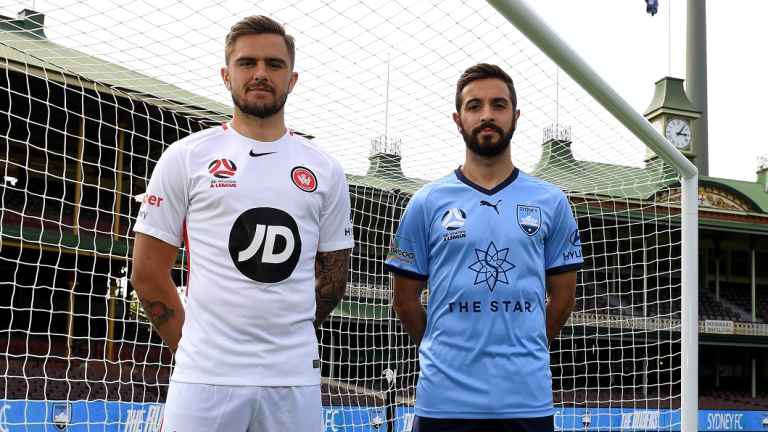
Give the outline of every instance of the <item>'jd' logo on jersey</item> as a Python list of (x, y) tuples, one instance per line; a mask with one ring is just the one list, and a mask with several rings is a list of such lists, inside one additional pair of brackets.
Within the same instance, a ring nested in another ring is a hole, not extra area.
[(249, 278), (258, 282), (271, 283), (279, 282), (289, 277), (297, 265), (301, 250), (301, 240), (297, 224), (291, 215), (281, 210), (267, 207), (261, 207), (248, 210), (241, 214), (234, 223), (229, 238), (229, 252), (235, 266), (239, 271)]

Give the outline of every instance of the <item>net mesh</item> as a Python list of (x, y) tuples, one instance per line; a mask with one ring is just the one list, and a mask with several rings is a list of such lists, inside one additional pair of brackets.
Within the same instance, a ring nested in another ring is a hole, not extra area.
[[(232, 23), (249, 14), (266, 14), (282, 22), (296, 39), (299, 81), (287, 104), (288, 126), (312, 138), (341, 162), (350, 182), (355, 240), (347, 295), (320, 331), (325, 419), (328, 430), (365, 430), (387, 426), (404, 431), (411, 420), (418, 370), (417, 353), (391, 309), (391, 280), (382, 265), (390, 240), (410, 196), (422, 185), (448, 173), (463, 161), (464, 145), (451, 119), (456, 80), (463, 70), (479, 61), (499, 64), (514, 78), (522, 116), (512, 144), (515, 165), (561, 187), (568, 194), (580, 228), (585, 267), (579, 274), (576, 310), (552, 348), (554, 398), (560, 424), (590, 426), (590, 409), (613, 408), (620, 410), (677, 410), (680, 402), (680, 273), (679, 182), (674, 170), (652, 157), (639, 141), (492, 8), (483, 2), (241, 1), (198, 2), (196, 9), (181, 1), (96, 2), (63, 0), (34, 2), (34, 12), (16, 2), (0, 1), (0, 159), (3, 178), (0, 257), (0, 370), (3, 400), (119, 402), (128, 406), (114, 415), (89, 413), (85, 418), (70, 414), (69, 424), (105, 424), (120, 430), (157, 430), (161, 414), (144, 410), (142, 403), (164, 402), (173, 358), (147, 323), (127, 278), (133, 223), (155, 163), (169, 143), (230, 118), (231, 101), (220, 80), (224, 37)], [(53, 423), (51, 415), (39, 420), (27, 413), (6, 425)], [(185, 286), (183, 250), (172, 275), (178, 286)]]

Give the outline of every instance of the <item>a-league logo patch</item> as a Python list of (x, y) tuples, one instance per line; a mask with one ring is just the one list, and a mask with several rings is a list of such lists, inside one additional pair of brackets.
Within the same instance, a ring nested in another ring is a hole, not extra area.
[(523, 205), (517, 204), (517, 220), (520, 227), (527, 235), (532, 236), (538, 232), (541, 226), (541, 211), (540, 207)]

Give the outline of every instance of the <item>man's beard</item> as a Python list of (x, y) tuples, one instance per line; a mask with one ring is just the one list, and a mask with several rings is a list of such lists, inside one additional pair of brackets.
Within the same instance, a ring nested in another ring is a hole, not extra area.
[(259, 103), (255, 102), (251, 103), (247, 103), (242, 100), (232, 91), (232, 99), (235, 106), (242, 112), (262, 119), (270, 117), (281, 111), (287, 100), (288, 93), (283, 94), (282, 97), (275, 97), (275, 101), (271, 103)]
[[(483, 123), (472, 130), (470, 134), (463, 130), (461, 133), (468, 149), (479, 156), (490, 158), (498, 155), (504, 152), (509, 146), (515, 130), (514, 123), (506, 134), (500, 127), (493, 123)], [(488, 137), (481, 145), (479, 135), (485, 127), (492, 129), (499, 134), (500, 138), (495, 144), (490, 141), (492, 137)]]

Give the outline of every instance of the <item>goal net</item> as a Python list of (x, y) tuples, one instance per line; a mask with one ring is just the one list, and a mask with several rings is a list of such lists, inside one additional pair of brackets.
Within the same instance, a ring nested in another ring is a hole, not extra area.
[[(40, 0), (32, 2), (0, 1), (0, 230), (0, 430), (44, 430), (51, 425), (78, 431), (94, 425), (109, 431), (158, 431), (174, 358), (148, 324), (128, 280), (134, 223), (150, 176), (162, 151), (175, 140), (230, 119), (231, 101), (219, 78), (225, 34), (233, 23), (246, 15), (263, 14), (281, 21), (296, 39), (299, 81), (287, 104), (288, 127), (311, 138), (342, 162), (350, 183), (355, 241), (346, 297), (318, 332), (322, 361), (324, 420), (327, 431), (409, 430), (413, 415), (419, 355), (392, 310), (391, 279), (382, 266), (390, 241), (411, 195), (425, 183), (448, 174), (463, 161), (465, 147), (451, 119), (456, 81), (463, 70), (479, 61), (500, 64), (514, 79), (522, 116), (512, 143), (513, 160), (519, 168), (555, 184), (567, 193), (579, 226), (585, 264), (579, 274), (575, 311), (550, 350), (557, 428), (608, 430), (624, 425), (679, 431), (681, 387), (681, 263), (680, 178), (504, 18), (485, 2), (435, 1), (424, 2), (308, 1), (227, 1), (187, 2)], [(172, 276), (184, 295), (186, 258), (182, 249)]]

